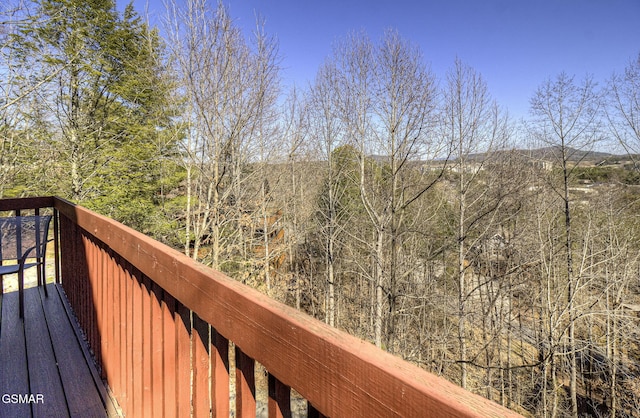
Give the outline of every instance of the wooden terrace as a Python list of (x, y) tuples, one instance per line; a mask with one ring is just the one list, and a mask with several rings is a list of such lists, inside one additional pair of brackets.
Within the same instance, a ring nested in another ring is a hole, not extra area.
[[(205, 417), (255, 417), (260, 411), (260, 394), (264, 393), (265, 415), (272, 417), (308, 416), (313, 417), (507, 417), (519, 415), (404, 361), (265, 296), (121, 224), (57, 197), (0, 200), (0, 214), (15, 215), (44, 212), (53, 214), (55, 283), (48, 285), (48, 296), (38, 287), (25, 290), (25, 319), (18, 318), (16, 292), (3, 295), (0, 333), (0, 416), (50, 416)], [(306, 406), (302, 412), (292, 406), (292, 399), (301, 396)]]
[(18, 291), (5, 293), (2, 299), (2, 326), (0, 330), (0, 386), (3, 398), (0, 402), (0, 417), (111, 417), (118, 416), (117, 408), (97, 370), (95, 364), (68, 304), (62, 288), (59, 284), (48, 284), (47, 297), (41, 287), (33, 287), (25, 290), (25, 314), (23, 320), (18, 317)]

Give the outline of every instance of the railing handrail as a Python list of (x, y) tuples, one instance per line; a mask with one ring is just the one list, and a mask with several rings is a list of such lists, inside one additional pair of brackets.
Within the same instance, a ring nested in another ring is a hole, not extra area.
[(31, 210), (45, 208), (53, 208), (55, 199), (53, 196), (48, 196), (46, 197), (39, 197), (17, 198), (6, 198), (0, 199), (0, 212), (8, 211), (23, 210)]
[[(41, 198), (28, 201), (28, 206), (47, 203), (122, 257), (163, 289), (213, 327), (219, 333), (237, 345), (244, 353), (264, 366), (278, 380), (296, 390), (325, 416), (412, 416), (499, 417), (519, 415), (493, 402), (465, 390), (412, 364), (379, 349), (371, 344), (325, 324), (197, 262), (183, 254), (113, 220), (59, 198)], [(0, 210), (15, 206), (18, 201), (0, 201)]]

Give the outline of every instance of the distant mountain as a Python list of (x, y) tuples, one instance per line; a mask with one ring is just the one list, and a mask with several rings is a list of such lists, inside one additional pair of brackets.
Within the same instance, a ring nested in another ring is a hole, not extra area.
[[(640, 155), (614, 154), (606, 152), (589, 150), (585, 151), (568, 147), (566, 149), (568, 161), (575, 162), (582, 162), (596, 165), (603, 164), (608, 165), (633, 160), (640, 161)], [(516, 149), (495, 151), (495, 153), (502, 154), (506, 156), (514, 154), (527, 159), (542, 161), (556, 162), (561, 156), (561, 146), (551, 146), (534, 149)], [(475, 153), (467, 156), (467, 161), (481, 161), (485, 159), (488, 153)], [(379, 163), (387, 162), (389, 158), (388, 156), (376, 154), (372, 154), (367, 157)], [(451, 161), (455, 161), (457, 157), (451, 156)], [(433, 161), (445, 161), (438, 158)]]
[[(627, 156), (617, 156), (613, 154), (604, 152), (587, 150), (588, 151), (567, 147), (566, 152), (569, 161), (592, 161), (596, 160), (600, 161), (612, 158), (627, 158)], [(547, 160), (558, 159), (561, 155), (561, 146), (552, 146), (531, 150), (522, 150), (521, 152), (525, 155), (535, 159)]]
[[(600, 151), (584, 150), (580, 150), (568, 147), (566, 151), (569, 161), (575, 162), (580, 161), (593, 163), (595, 164), (603, 162), (608, 164), (626, 160), (635, 159), (640, 156), (619, 155)], [(521, 149), (498, 151), (505, 153), (515, 153), (530, 159), (545, 161), (554, 161), (559, 159), (561, 155), (561, 146), (552, 146), (535, 149)], [(473, 154), (469, 159), (484, 159), (485, 153)]]

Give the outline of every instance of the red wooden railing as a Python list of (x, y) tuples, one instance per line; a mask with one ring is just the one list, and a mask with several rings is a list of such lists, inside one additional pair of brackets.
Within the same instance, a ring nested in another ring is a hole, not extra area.
[[(230, 392), (235, 392), (235, 417), (256, 417), (256, 361), (267, 370), (268, 413), (271, 418), (291, 416), (291, 387), (308, 401), (308, 416), (356, 417), (393, 416), (422, 417), (505, 417), (517, 414), (376, 348), (369, 343), (348, 335), (268, 297), (192, 260), (184, 255), (112, 220), (58, 198), (0, 199), (0, 211), (52, 207), (58, 215), (59, 263), (63, 287), (93, 350), (103, 375), (127, 417), (189, 417), (229, 416)], [(235, 368), (235, 378), (229, 374)]]

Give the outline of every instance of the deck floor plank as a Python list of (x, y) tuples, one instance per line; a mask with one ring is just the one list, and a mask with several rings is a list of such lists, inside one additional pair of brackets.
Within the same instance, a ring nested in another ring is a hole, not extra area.
[(0, 417), (94, 417), (105, 418), (113, 415), (114, 404), (107, 397), (109, 393), (89, 357), (89, 351), (77, 328), (77, 324), (71, 314), (62, 289), (59, 285), (49, 284), (47, 298), (42, 287), (25, 289), (25, 321), (18, 319), (18, 292), (8, 292), (2, 297), (0, 339), (0, 395), (42, 395), (43, 403), (24, 403), (0, 402)]
[(98, 382), (97, 387), (98, 392), (102, 400), (103, 405), (106, 405), (106, 411), (109, 417), (121, 417), (119, 408), (113, 394), (108, 390), (106, 385), (102, 381), (100, 374), (95, 366), (93, 358), (91, 353), (81, 334), (79, 325), (73, 316), (73, 313), (65, 293), (61, 286), (55, 286), (59, 297), (68, 317), (73, 326), (76, 337), (78, 341), (84, 341), (80, 345), (85, 359), (89, 359), (92, 363), (89, 368), (89, 370), (95, 382)]
[(60, 373), (71, 417), (104, 417), (106, 409), (103, 404), (88, 365), (84, 357), (80, 343), (77, 339), (72, 325), (69, 321), (58, 292), (52, 292), (50, 297), (42, 300), (52, 340), (52, 344), (59, 363), (66, 365), (60, 368)]
[(47, 325), (39, 292), (25, 292), (25, 310), (24, 327), (25, 339), (27, 348), (28, 370), (30, 378), (30, 393), (35, 396), (42, 396), (42, 403), (38, 398), (32, 405), (32, 412), (34, 417), (69, 417), (69, 413), (57, 363)]
[[(18, 292), (10, 292), (3, 295), (2, 300), (2, 325), (0, 337), (0, 391), (3, 397), (17, 395), (24, 395), (29, 393), (29, 383), (26, 365), (27, 361), (24, 333), (22, 321), (19, 317)], [(13, 403), (11, 398), (4, 398), (0, 404), (0, 417), (26, 417), (31, 416), (31, 408), (29, 403)]]

